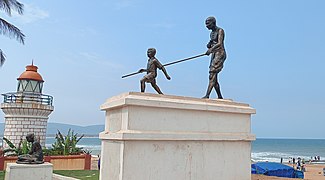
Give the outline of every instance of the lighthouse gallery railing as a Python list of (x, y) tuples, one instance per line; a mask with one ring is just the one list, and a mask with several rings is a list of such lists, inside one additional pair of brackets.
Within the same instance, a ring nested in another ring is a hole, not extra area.
[(16, 92), (14, 93), (10, 93), (2, 94), (4, 97), (4, 103), (34, 103), (48, 105), (52, 105), (53, 101), (53, 97), (49, 95), (32, 93), (24, 92)]

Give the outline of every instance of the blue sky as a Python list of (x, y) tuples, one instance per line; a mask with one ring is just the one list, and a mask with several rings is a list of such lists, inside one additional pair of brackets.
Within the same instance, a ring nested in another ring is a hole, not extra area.
[[(163, 64), (172, 61), (203, 53), (209, 40), (209, 32), (204, 25), (205, 19), (210, 15), (217, 17), (217, 24), (225, 30), (225, 45), (228, 56), (223, 70), (219, 76), (223, 97), (246, 103), (257, 109), (257, 114), (252, 116), (252, 131), (258, 137), (307, 138), (325, 138), (324, 130), (325, 122), (325, 87), (324, 83), (325, 75), (325, 49), (325, 1), (319, 0), (310, 1), (298, 0), (267, 0), (263, 1), (255, 0), (242, 1), (238, 0), (222, 1), (211, 0), (193, 1), (118, 0), (70, 1), (56, 1), (24, 0), (25, 12), (23, 16), (14, 15), (10, 18), (1, 12), (0, 16), (19, 27), (26, 35), (25, 45), (21, 45), (16, 40), (0, 35), (0, 47), (6, 54), (7, 60), (0, 70), (0, 93), (16, 91), (17, 81), (16, 79), (33, 59), (45, 81), (42, 93), (54, 96), (55, 111), (51, 115), (49, 121), (82, 125), (104, 124), (104, 113), (98, 108), (109, 97), (130, 91), (139, 91), (139, 81), (142, 75), (121, 79), (122, 75), (136, 71), (140, 68), (146, 67), (146, 51), (150, 46), (157, 49), (157, 57)], [(158, 84), (165, 94), (195, 97), (202, 97), (207, 89), (209, 58), (206, 56), (195, 60), (166, 67), (173, 80), (167, 81), (162, 72), (159, 71)], [(146, 91), (154, 93), (156, 92), (148, 85)], [(3, 113), (0, 113), (0, 120), (4, 121)], [(211, 98), (216, 97), (214, 90)]]

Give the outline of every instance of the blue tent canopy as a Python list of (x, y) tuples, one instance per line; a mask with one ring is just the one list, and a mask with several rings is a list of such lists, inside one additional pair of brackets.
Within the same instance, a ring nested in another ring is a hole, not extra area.
[(257, 174), (256, 169), (252, 168), (251, 169), (251, 174)]
[[(270, 176), (285, 177), (292, 178), (296, 178), (298, 173), (297, 172), (294, 168), (291, 167), (280, 163), (270, 162), (259, 162), (251, 165), (251, 170), (252, 174), (262, 174)], [(298, 174), (301, 176), (301, 173)]]

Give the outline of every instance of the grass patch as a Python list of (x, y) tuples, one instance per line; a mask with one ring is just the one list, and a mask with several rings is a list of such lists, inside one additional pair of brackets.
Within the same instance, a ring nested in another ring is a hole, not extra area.
[[(65, 176), (72, 177), (83, 180), (98, 180), (99, 178), (99, 171), (97, 170), (54, 170), (53, 173)], [(0, 171), (0, 180), (4, 180), (5, 176), (5, 171)]]
[(83, 180), (98, 180), (99, 178), (99, 171), (97, 170), (54, 170), (53, 173), (65, 176), (77, 178)]
[(4, 180), (5, 176), (5, 171), (0, 171), (0, 180)]

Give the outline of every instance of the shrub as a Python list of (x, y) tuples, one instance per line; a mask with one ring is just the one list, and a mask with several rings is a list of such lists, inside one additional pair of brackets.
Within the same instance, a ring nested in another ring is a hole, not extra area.
[[(82, 147), (77, 147), (77, 143), (82, 139), (84, 135), (79, 136), (78, 138), (78, 133), (74, 133), (74, 131), (70, 129), (69, 128), (67, 135), (62, 135), (62, 134), (58, 129), (58, 133), (56, 134), (55, 141), (52, 145), (52, 148), (47, 149), (46, 147), (43, 147), (43, 154), (46, 155), (78, 155), (83, 153), (90, 154), (91, 152), (92, 151), (85, 150), (84, 151)], [(8, 145), (10, 147), (3, 150), (3, 154), (9, 156), (18, 156), (24, 154), (28, 154), (31, 148), (32, 143), (30, 143), (25, 139), (26, 140), (21, 139), (20, 142), (17, 147), (9, 140), (7, 138), (3, 137), (3, 139)]]
[(81, 147), (77, 147), (77, 143), (81, 140), (84, 135), (82, 135), (79, 137), (78, 138), (78, 133), (75, 134), (73, 130), (69, 129), (67, 135), (63, 136), (61, 132), (58, 129), (58, 133), (57, 133), (55, 138), (56, 140), (52, 145), (52, 149), (50, 150), (53, 156), (54, 155), (74, 155), (83, 153), (83, 151)]
[(5, 155), (12, 156), (18, 156), (20, 155), (29, 153), (32, 144), (25, 139), (26, 140), (21, 139), (17, 147), (9, 140), (7, 138), (3, 137), (3, 140), (7, 143), (9, 147), (3, 150), (3, 154)]

